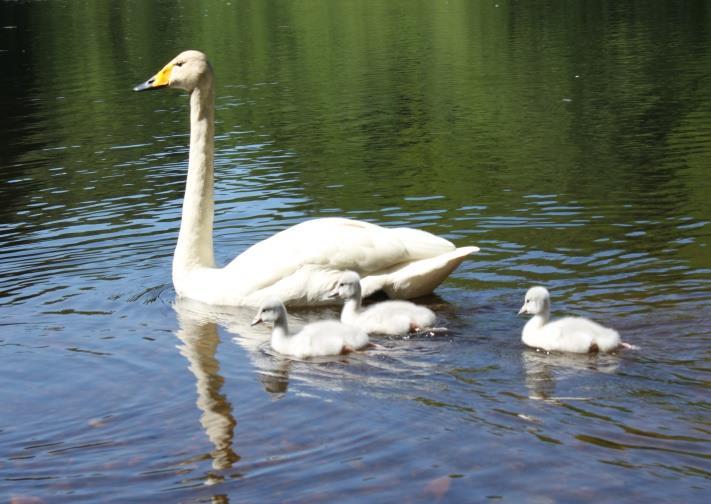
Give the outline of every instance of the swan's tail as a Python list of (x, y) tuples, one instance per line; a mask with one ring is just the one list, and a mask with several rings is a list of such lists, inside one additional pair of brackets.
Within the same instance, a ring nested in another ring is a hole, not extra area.
[(438, 256), (398, 265), (385, 271), (366, 276), (361, 281), (364, 297), (369, 295), (379, 290), (383, 290), (390, 298), (407, 299), (423, 296), (429, 294), (469, 255), (478, 251), (479, 247), (472, 246), (458, 248), (452, 251)]
[(619, 333), (613, 329), (597, 325), (599, 324), (591, 323), (596, 330), (591, 331), (592, 343), (594, 345), (602, 352), (609, 352), (619, 348), (621, 341)]
[(406, 245), (409, 257), (413, 260), (418, 260), (437, 257), (455, 250), (455, 245), (449, 241), (443, 238), (422, 230), (414, 228), (396, 228), (392, 229), (388, 229), (387, 232), (397, 237), (403, 245)]

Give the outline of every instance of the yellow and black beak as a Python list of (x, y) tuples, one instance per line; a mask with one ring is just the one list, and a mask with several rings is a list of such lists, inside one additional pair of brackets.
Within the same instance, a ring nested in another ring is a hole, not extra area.
[(143, 91), (163, 88), (169, 85), (171, 74), (174, 64), (170, 63), (165, 66), (156, 74), (145, 82), (134, 87), (133, 91)]

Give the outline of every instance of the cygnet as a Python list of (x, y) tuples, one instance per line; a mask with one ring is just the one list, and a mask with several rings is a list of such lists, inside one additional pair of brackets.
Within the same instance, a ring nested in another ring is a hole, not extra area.
[(372, 305), (365, 309), (361, 308), (362, 297), (360, 279), (357, 273), (349, 271), (342, 274), (330, 296), (339, 297), (345, 301), (341, 314), (341, 322), (358, 327), (371, 334), (373, 333), (389, 335), (405, 335), (409, 333), (431, 329), (436, 319), (436, 315), (429, 309), (410, 302), (398, 300), (385, 301)]
[(297, 333), (290, 335), (287, 320), (287, 312), (283, 303), (278, 299), (272, 299), (264, 302), (260, 308), (251, 325), (267, 322), (273, 323), (273, 329), (271, 339), (271, 346), (276, 352), (301, 359), (305, 358), (345, 354), (368, 346), (369, 342), (368, 334), (362, 329), (333, 320), (318, 321), (305, 326)]
[(582, 317), (567, 317), (550, 322), (550, 312), (551, 308), (550, 295), (547, 289), (541, 286), (534, 286), (527, 291), (524, 304), (518, 314), (528, 314), (533, 316), (525, 325), (522, 332), (522, 340), (526, 345), (548, 351), (574, 352), (579, 353), (598, 352), (611, 352), (621, 347), (634, 348), (630, 344), (622, 343), (618, 332)]

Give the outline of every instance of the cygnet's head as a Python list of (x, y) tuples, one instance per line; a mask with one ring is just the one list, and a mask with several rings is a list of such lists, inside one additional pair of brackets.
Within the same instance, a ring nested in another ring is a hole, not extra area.
[(251, 324), (253, 326), (263, 322), (273, 323), (286, 316), (286, 309), (283, 303), (278, 298), (273, 298), (264, 301), (261, 306), (257, 314)]
[(361, 294), (360, 276), (356, 272), (350, 271), (346, 271), (340, 276), (335, 288), (330, 294), (331, 299), (338, 297), (345, 300), (360, 298)]
[(204, 53), (194, 50), (188, 50), (181, 53), (168, 63), (156, 74), (145, 82), (134, 87), (134, 91), (141, 91), (165, 87), (169, 87), (183, 89), (191, 92), (201, 85), (210, 84), (213, 76), (211, 67)]
[(547, 289), (541, 286), (534, 286), (529, 289), (526, 294), (524, 303), (518, 313), (519, 315), (523, 314), (536, 315), (550, 312), (550, 295)]

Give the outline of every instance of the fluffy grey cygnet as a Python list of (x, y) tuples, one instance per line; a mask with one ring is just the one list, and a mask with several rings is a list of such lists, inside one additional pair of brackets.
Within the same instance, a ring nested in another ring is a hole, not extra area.
[(331, 297), (339, 297), (345, 301), (341, 314), (341, 322), (358, 327), (371, 334), (373, 333), (389, 335), (405, 335), (409, 333), (428, 329), (432, 327), (436, 319), (436, 314), (427, 308), (407, 301), (394, 300), (381, 302), (362, 309), (361, 304), (362, 300), (360, 278), (356, 272), (348, 271), (341, 275)]
[(356, 327), (347, 325), (335, 320), (318, 321), (305, 326), (297, 333), (293, 334), (289, 333), (286, 308), (279, 299), (270, 299), (263, 303), (251, 325), (255, 325), (264, 322), (272, 323), (273, 327), (271, 339), (271, 345), (274, 350), (282, 354), (298, 358), (304, 358), (344, 354), (368, 346), (369, 338), (366, 332)]
[(524, 304), (518, 314), (528, 314), (533, 316), (525, 325), (522, 332), (522, 340), (526, 345), (548, 351), (556, 351), (582, 353), (595, 352), (609, 352), (621, 348), (635, 348), (628, 344), (622, 343), (618, 332), (583, 317), (566, 317), (550, 322), (551, 301), (549, 291), (543, 286), (534, 286), (527, 291)]

